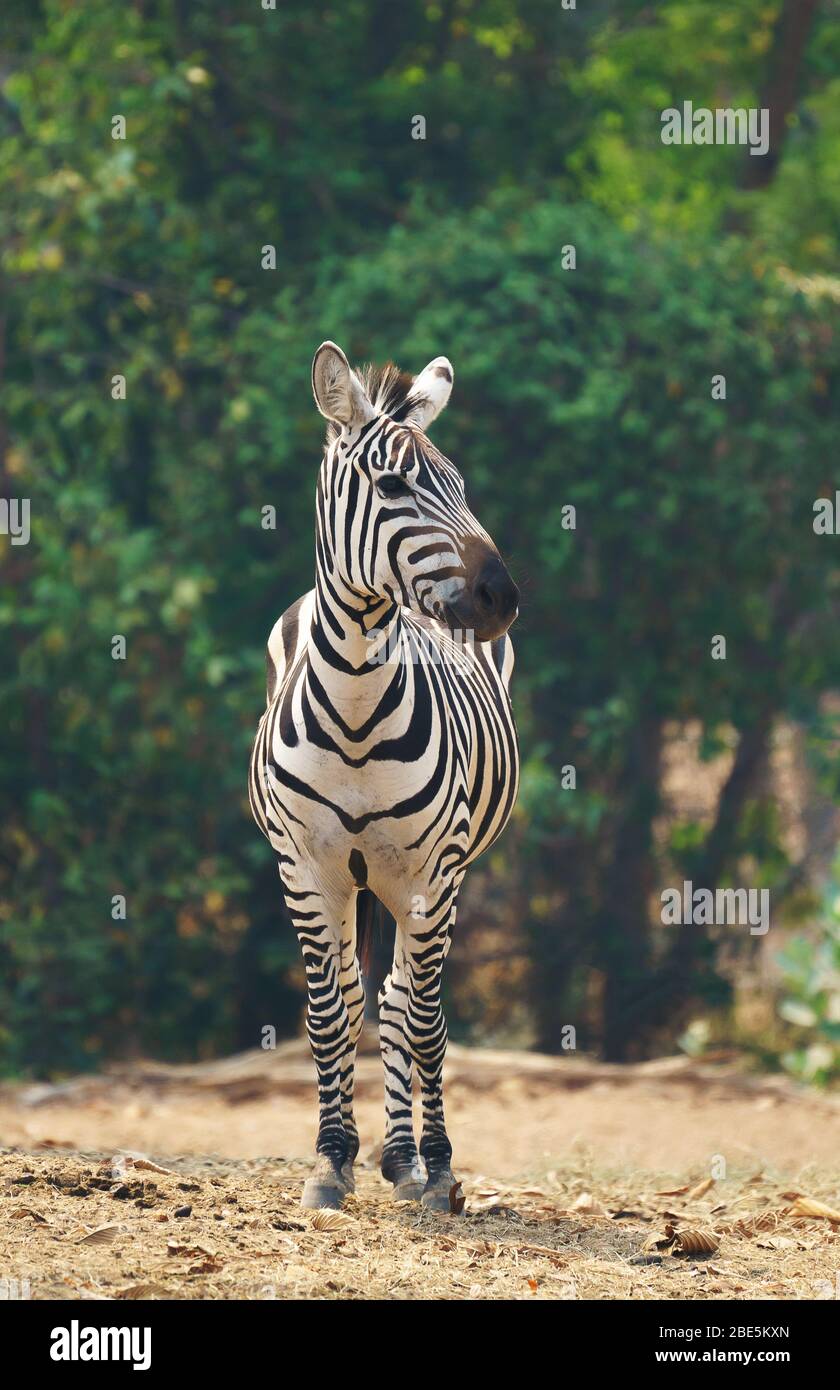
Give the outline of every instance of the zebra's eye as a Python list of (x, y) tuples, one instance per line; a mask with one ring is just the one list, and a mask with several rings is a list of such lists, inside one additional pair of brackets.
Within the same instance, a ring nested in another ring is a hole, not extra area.
[(377, 487), (379, 494), (384, 497), (391, 498), (410, 495), (411, 490), (402, 476), (394, 473), (386, 473), (378, 479)]

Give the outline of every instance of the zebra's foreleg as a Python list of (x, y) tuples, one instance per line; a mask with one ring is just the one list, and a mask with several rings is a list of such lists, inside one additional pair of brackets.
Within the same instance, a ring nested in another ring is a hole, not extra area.
[(391, 971), (385, 980), (378, 996), (380, 1049), (383, 1063), (385, 1084), (386, 1132), (380, 1168), (383, 1176), (394, 1185), (394, 1199), (420, 1201), (424, 1188), (426, 1175), (421, 1165), (414, 1134), (412, 1104), (413, 1062), (406, 1037), (405, 1018), (408, 990), (402, 946), (398, 931), (395, 946), (395, 953)]
[(341, 1170), (350, 1191), (354, 1190), (353, 1165), (359, 1149), (359, 1138), (354, 1116), (354, 1074), (357, 1042), (363, 1025), (365, 1006), (365, 992), (356, 952), (355, 925), (355, 897), (350, 913), (342, 924), (340, 955), (339, 984), (348, 1016), (349, 1034), (348, 1046), (341, 1063), (340, 1081), (341, 1095), (341, 1112), (349, 1153)]
[(337, 912), (320, 891), (287, 887), (284, 893), (302, 950), (308, 989), (307, 1030), (318, 1078), (319, 1122), (314, 1173), (305, 1183), (301, 1201), (304, 1207), (338, 1207), (350, 1188), (345, 1170), (349, 1162), (352, 1181), (352, 1148), (345, 1124), (345, 1087), (352, 1097), (352, 1054), (348, 1065), (348, 1056), (354, 1049), (349, 1011), (341, 985), (342, 964), (340, 924), (344, 919), (343, 903)]
[(423, 1205), (434, 1210), (450, 1211), (450, 1192), (455, 1183), (451, 1168), (452, 1147), (445, 1126), (442, 1075), (447, 1043), (447, 1029), (441, 1003), (442, 968), (455, 915), (455, 895), (448, 892), (426, 916), (422, 925), (413, 919), (402, 929), (405, 933), (406, 972), (408, 987), (405, 1016), (405, 1036), (419, 1077), (422, 1106), (422, 1132), (419, 1151), (427, 1169), (427, 1179), (422, 1196)]

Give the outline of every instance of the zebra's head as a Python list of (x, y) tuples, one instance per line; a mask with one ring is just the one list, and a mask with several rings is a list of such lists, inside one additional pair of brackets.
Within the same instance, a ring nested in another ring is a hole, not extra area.
[(479, 642), (502, 636), (517, 615), (519, 594), (492, 540), (466, 505), (464, 482), (457, 468), (435, 448), (424, 432), (448, 402), (454, 374), (446, 357), (434, 358), (415, 379), (390, 365), (354, 373), (340, 347), (325, 341), (316, 352), (311, 369), (315, 404), (330, 423), (319, 489), (319, 537), (331, 565), (348, 588), (372, 600), (389, 600), (444, 623), (455, 632), (471, 631)]

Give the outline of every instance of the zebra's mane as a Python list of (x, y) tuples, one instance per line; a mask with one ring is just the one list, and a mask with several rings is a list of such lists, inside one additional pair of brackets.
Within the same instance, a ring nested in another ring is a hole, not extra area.
[[(410, 373), (403, 371), (391, 361), (381, 365), (368, 364), (355, 371), (370, 402), (377, 414), (385, 414), (397, 421), (404, 419), (408, 408), (408, 398), (415, 380)], [(330, 443), (338, 437), (340, 430), (332, 420), (328, 425), (327, 442)], [(426, 403), (423, 397), (414, 395), (410, 406), (416, 407)]]

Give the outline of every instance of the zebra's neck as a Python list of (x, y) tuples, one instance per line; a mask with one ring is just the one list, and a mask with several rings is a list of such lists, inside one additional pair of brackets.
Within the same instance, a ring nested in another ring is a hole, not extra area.
[(347, 728), (359, 728), (366, 723), (384, 698), (394, 678), (394, 664), (384, 657), (400, 649), (400, 633), (403, 621), (399, 606), (389, 601), (365, 601), (349, 592), (338, 593), (328, 578), (319, 574), (316, 581), (315, 607), (308, 639), (308, 670)]
[[(403, 619), (400, 605), (394, 598), (374, 594), (349, 580), (336, 562), (333, 538), (345, 520), (331, 507), (324, 504), (324, 489), (319, 489), (316, 547), (315, 607), (308, 640), (309, 669), (349, 727), (357, 727), (366, 721), (387, 690), (394, 676), (394, 666), (386, 657), (399, 650)], [(331, 459), (325, 460), (325, 469), (330, 468)]]
[(397, 638), (402, 619), (400, 606), (390, 599), (363, 596), (352, 590), (333, 574), (325, 574), (319, 571), (316, 575), (315, 600), (312, 634), (325, 658), (332, 655), (334, 668), (350, 677), (365, 677), (382, 664), (379, 654), (382, 648)]

